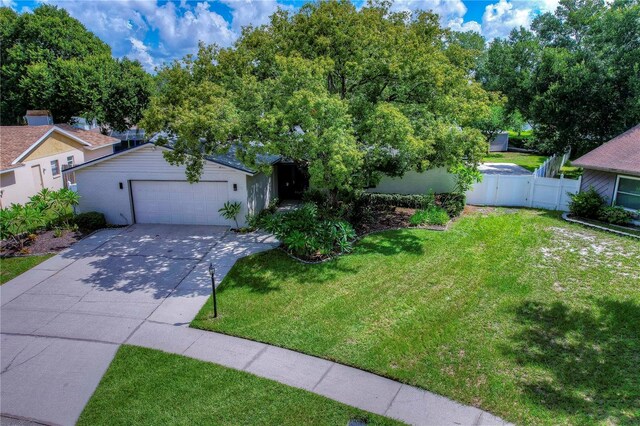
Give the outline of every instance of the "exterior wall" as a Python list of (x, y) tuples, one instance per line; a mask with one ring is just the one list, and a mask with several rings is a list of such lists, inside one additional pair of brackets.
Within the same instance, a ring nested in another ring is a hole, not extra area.
[[(54, 132), (50, 134), (48, 138), (30, 153), (22, 162), (26, 162), (51, 156), (57, 156), (63, 153), (74, 151), (81, 153), (84, 151), (84, 145), (77, 142), (72, 139), (58, 133), (54, 131)], [(84, 161), (84, 154), (79, 158), (77, 153), (76, 155), (76, 163), (80, 163)]]
[(376, 187), (367, 190), (368, 192), (387, 193), (410, 194), (425, 194), (430, 191), (437, 193), (451, 192), (454, 188), (455, 184), (455, 176), (451, 174), (443, 167), (439, 168), (431, 169), (421, 173), (413, 171), (407, 172), (403, 177), (399, 178), (384, 176)]
[(580, 190), (582, 192), (587, 191), (591, 186), (605, 199), (608, 204), (612, 204), (613, 200), (617, 174), (589, 169), (585, 169), (582, 178)]
[(247, 205), (249, 213), (253, 215), (258, 213), (266, 207), (274, 197), (274, 186), (275, 182), (274, 177), (276, 173), (274, 168), (272, 168), (272, 172), (269, 174), (260, 173), (254, 176), (247, 176)]
[(24, 204), (41, 189), (38, 182), (34, 179), (31, 168), (39, 164), (41, 170), (43, 186), (52, 190), (58, 190), (64, 187), (64, 177), (62, 173), (53, 176), (51, 172), (51, 161), (58, 160), (61, 172), (63, 165), (67, 165), (67, 157), (73, 156), (76, 165), (111, 154), (113, 150), (113, 146), (107, 146), (92, 150), (87, 150), (85, 146), (64, 135), (54, 132), (50, 136), (31, 152), (22, 162), (24, 166), (2, 174), (1, 187), (2, 194), (0, 198), (1, 205), (3, 208), (15, 203)]
[[(77, 191), (80, 196), (79, 212), (97, 211), (104, 213), (108, 222), (112, 224), (133, 224), (133, 217), (129, 180), (172, 180), (185, 181), (185, 167), (171, 165), (166, 162), (162, 154), (165, 149), (149, 145), (134, 151), (130, 151), (83, 169), (76, 170)], [(226, 181), (230, 200), (242, 202), (242, 209), (238, 218), (239, 225), (244, 226), (245, 217), (248, 212), (247, 205), (247, 179), (245, 173), (226, 167), (209, 162), (205, 162), (201, 181)], [(237, 184), (237, 191), (233, 191), (233, 184)], [(119, 183), (123, 183), (123, 189), (119, 188)]]
[[(92, 150), (84, 149), (84, 162), (88, 162), (114, 153), (114, 145), (108, 145)], [(79, 164), (81, 163), (76, 163)]]

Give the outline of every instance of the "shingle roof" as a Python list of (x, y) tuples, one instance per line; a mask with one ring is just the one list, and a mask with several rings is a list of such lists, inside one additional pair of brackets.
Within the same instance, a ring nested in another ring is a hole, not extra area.
[(93, 148), (109, 145), (119, 142), (118, 139), (96, 133), (74, 128), (65, 124), (57, 125), (27, 126), (0, 126), (0, 171), (17, 167), (21, 164), (11, 165), (15, 160), (35, 143), (53, 129), (57, 128), (64, 132), (71, 134), (75, 137), (84, 141)]
[[(251, 169), (239, 160), (236, 155), (236, 147), (231, 147), (227, 153), (223, 154), (219, 154), (204, 156), (207, 160), (229, 167), (252, 174), (256, 173), (256, 170)], [(259, 155), (255, 158), (257, 163), (268, 164), (273, 164), (281, 159), (281, 155)], [(161, 132), (153, 136), (149, 142), (156, 143), (160, 138), (167, 139), (166, 147), (172, 149), (173, 145), (175, 142), (175, 138), (169, 137), (165, 133)]]
[(636, 175), (640, 175), (640, 124), (639, 124), (572, 162), (572, 165), (578, 166), (589, 169), (621, 173), (626, 173)]

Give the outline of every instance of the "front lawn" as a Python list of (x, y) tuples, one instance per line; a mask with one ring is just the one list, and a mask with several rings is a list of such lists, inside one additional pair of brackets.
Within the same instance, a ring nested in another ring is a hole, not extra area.
[(476, 405), (519, 424), (628, 424), (640, 422), (640, 283), (640, 242), (567, 223), (556, 213), (542, 211), (486, 208), (455, 221), (447, 232), (419, 230), (390, 231), (369, 236), (359, 242), (354, 253), (327, 263), (312, 265), (299, 264), (277, 249), (238, 261), (219, 289), (219, 320), (212, 319), (210, 301), (203, 309), (191, 326), (251, 338), (352, 365), (451, 397), (463, 403)]
[(23, 273), (53, 256), (53, 254), (45, 254), (47, 255), (6, 258), (0, 258), (0, 285), (4, 284), (19, 275)]
[(124, 345), (120, 349), (78, 421), (79, 425), (246, 425), (346, 425), (350, 419), (359, 419), (373, 425), (393, 425), (397, 422), (350, 407), (306, 391), (217, 365), (155, 350)]
[(542, 155), (538, 155), (518, 152), (493, 152), (484, 156), (482, 163), (514, 163), (532, 172), (543, 164), (547, 157)]

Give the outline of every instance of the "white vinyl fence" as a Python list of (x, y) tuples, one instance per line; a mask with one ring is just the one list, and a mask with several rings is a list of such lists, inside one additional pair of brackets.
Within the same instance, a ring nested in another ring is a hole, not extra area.
[(571, 149), (560, 156), (554, 155), (550, 157), (538, 168), (533, 172), (534, 176), (539, 177), (546, 177), (551, 178), (557, 175), (562, 167), (569, 159)]
[(474, 185), (472, 189), (466, 193), (467, 203), (475, 205), (506, 206), (530, 207), (567, 211), (570, 198), (569, 194), (577, 193), (580, 187), (580, 180), (546, 178), (533, 175), (488, 175), (483, 175), (483, 181)]

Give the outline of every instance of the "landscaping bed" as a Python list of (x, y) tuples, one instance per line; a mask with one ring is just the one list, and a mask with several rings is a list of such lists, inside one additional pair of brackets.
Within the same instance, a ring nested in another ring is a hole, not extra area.
[(248, 257), (237, 262), (218, 289), (218, 319), (212, 319), (210, 300), (193, 322), (192, 326), (261, 341), (348, 364), (445, 395), (463, 403), (475, 405), (518, 424), (632, 424), (640, 422), (640, 376), (637, 371), (640, 342), (639, 244), (636, 240), (568, 223), (557, 212), (467, 207), (468, 213), (452, 223), (447, 232), (429, 232), (416, 228), (376, 233), (359, 240), (352, 253), (318, 265), (302, 265), (277, 250)]
[(161, 425), (165, 424), (196, 425), (214, 424), (235, 425), (346, 425), (353, 418), (370, 425), (397, 425), (401, 423), (348, 406), (309, 392), (214, 364), (150, 349), (124, 345), (118, 351), (114, 359), (79, 419), (78, 425)]
[(67, 248), (82, 238), (84, 234), (78, 230), (68, 229), (59, 231), (52, 230), (42, 231), (32, 234), (33, 238), (27, 239), (22, 248), (13, 241), (5, 240), (0, 243), (0, 257), (8, 257), (26, 255), (38, 255), (58, 252)]

